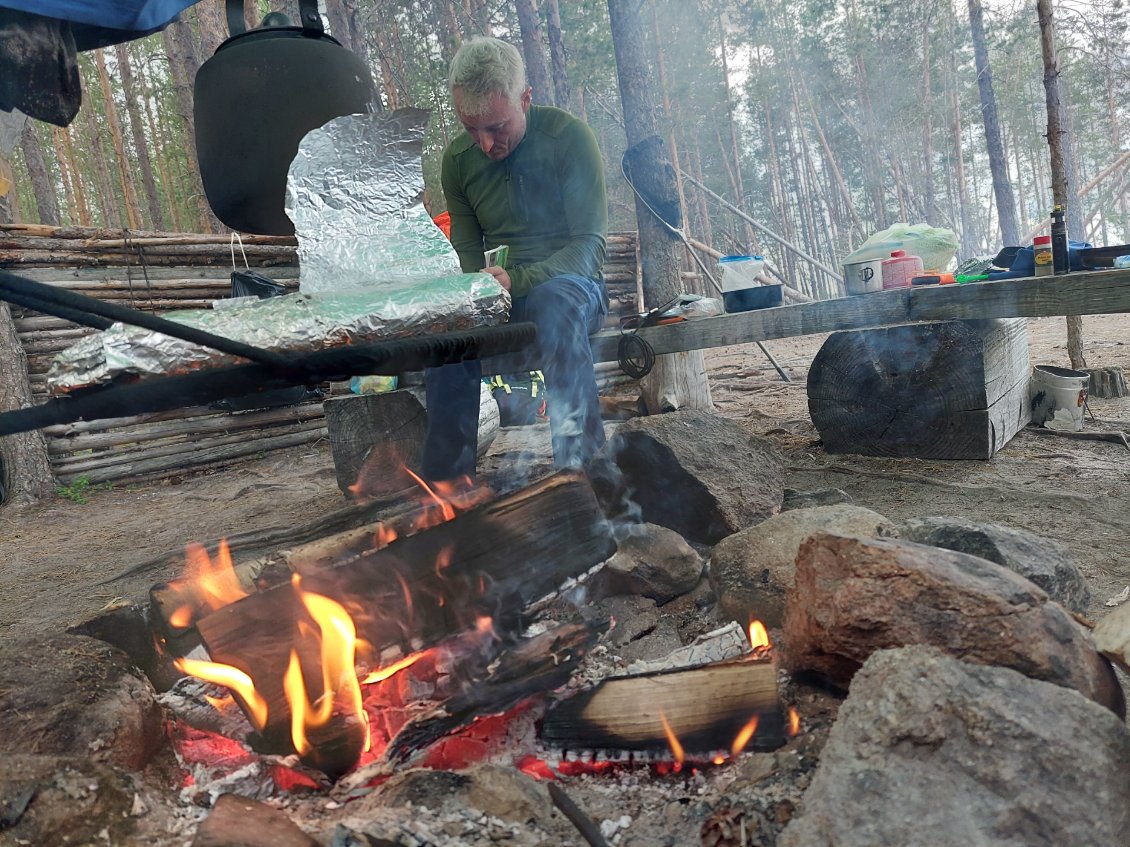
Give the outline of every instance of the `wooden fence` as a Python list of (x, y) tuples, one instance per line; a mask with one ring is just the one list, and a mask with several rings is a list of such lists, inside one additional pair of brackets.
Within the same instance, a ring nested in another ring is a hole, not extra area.
[[(165, 477), (256, 457), (273, 450), (314, 443), (327, 435), (320, 401), (267, 409), (233, 413), (207, 407), (186, 408), (165, 412), (52, 426), (44, 430), (53, 471), (63, 484), (82, 477), (98, 482)], [(175, 266), (154, 263), (153, 245), (146, 246), (147, 266), (103, 264), (82, 251), (78, 239), (54, 241), (50, 244), (6, 244), (0, 236), (0, 251), (6, 251), (0, 265), (31, 279), (145, 311), (164, 312), (211, 307), (212, 301), (229, 296), (231, 270), (228, 244), (208, 245), (211, 252), (200, 251), (195, 243), (187, 256), (168, 250), (169, 262), (180, 256), (190, 264)], [(13, 321), (28, 361), (28, 377), (36, 402), (46, 399), (46, 374), (54, 355), (95, 330), (14, 306)], [(609, 237), (606, 275), (611, 307), (606, 327), (617, 326), (621, 315), (637, 311), (637, 266), (635, 233), (616, 233)], [(247, 245), (251, 267), (296, 290), (298, 271), (293, 248)], [(605, 387), (623, 379), (615, 363), (597, 365), (598, 381)], [(67, 260), (68, 268), (42, 266)]]

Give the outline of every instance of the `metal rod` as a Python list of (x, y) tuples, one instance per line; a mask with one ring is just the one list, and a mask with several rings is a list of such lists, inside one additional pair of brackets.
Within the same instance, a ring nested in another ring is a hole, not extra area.
[(842, 281), (841, 275), (836, 271), (775, 233), (707, 187), (690, 175), (683, 172), (683, 177), (732, 212), (767, 236), (776, 241), (786, 249), (828, 274), (838, 281)]
[[(179, 339), (277, 368), (285, 368), (293, 366), (290, 357), (137, 310), (99, 300), (95, 298), (36, 282), (4, 271), (0, 271), (0, 298), (25, 305), (30, 301), (38, 303), (30, 308), (69, 320), (78, 311), (156, 331)], [(23, 298), (21, 302), (13, 298)]]
[(554, 782), (548, 782), (547, 789), (550, 797), (554, 804), (570, 822), (574, 825), (585, 840), (592, 847), (609, 847), (608, 843), (594, 821)]

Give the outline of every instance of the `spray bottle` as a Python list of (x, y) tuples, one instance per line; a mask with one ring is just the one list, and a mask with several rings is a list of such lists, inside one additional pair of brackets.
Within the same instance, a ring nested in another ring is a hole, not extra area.
[(1069, 270), (1068, 239), (1065, 218), (1065, 207), (1058, 203), (1054, 208), (1052, 214), (1051, 234), (1052, 246), (1053, 266), (1055, 274), (1066, 274)]

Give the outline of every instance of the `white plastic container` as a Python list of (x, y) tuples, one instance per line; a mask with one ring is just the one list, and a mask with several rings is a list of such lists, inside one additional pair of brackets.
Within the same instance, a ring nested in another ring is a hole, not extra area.
[(1083, 430), (1084, 409), (1089, 383), (1089, 373), (1053, 366), (1039, 365), (1034, 367), (1030, 387), (1030, 394), (1032, 402), (1032, 422), (1053, 429), (1079, 432)]
[(721, 278), (720, 283), (723, 293), (745, 290), (751, 288), (758, 287), (761, 283), (757, 278), (764, 268), (764, 258), (759, 256), (735, 256), (723, 256), (718, 263)]

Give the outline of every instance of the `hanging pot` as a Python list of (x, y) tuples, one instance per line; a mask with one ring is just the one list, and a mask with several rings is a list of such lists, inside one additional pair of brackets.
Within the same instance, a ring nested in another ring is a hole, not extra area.
[(367, 64), (324, 32), (315, 0), (299, 0), (301, 26), (263, 26), (246, 32), (243, 11), (244, 0), (226, 0), (230, 36), (200, 68), (195, 79), (194, 108), (196, 146), (203, 187), (212, 210), (225, 225), (250, 234), (293, 235), (294, 227), (284, 210), (287, 173), (304, 135), (336, 117), (371, 111), (375, 90)]

